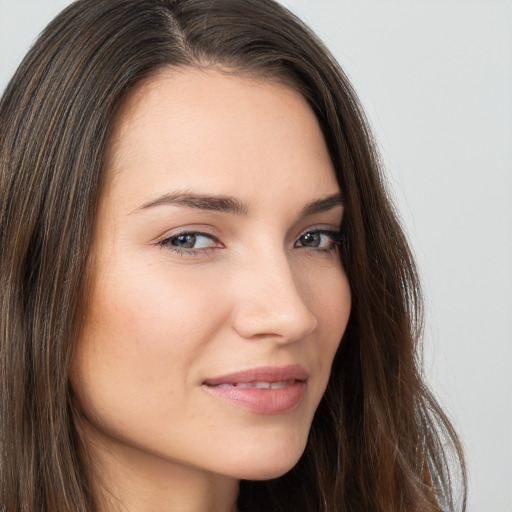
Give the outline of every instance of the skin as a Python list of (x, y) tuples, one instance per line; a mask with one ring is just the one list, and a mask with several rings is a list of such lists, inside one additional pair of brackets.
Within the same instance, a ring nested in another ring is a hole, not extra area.
[[(340, 191), (318, 122), (303, 96), (285, 85), (213, 70), (182, 69), (162, 71), (130, 92), (118, 116), (112, 138), (90, 257), (92, 287), (87, 306), (85, 327), (78, 341), (69, 377), (83, 415), (79, 426), (92, 459), (95, 491), (105, 510), (115, 510), (119, 503), (128, 511), (226, 512), (233, 510), (239, 479), (273, 479), (292, 468), (304, 450), (313, 415), (326, 387), (332, 361), (348, 321), (351, 300), (349, 286), (331, 232), (339, 229), (344, 208), (336, 203), (323, 211), (301, 215), (304, 206)], [(280, 414), (262, 414), (213, 395), (202, 385), (206, 379), (261, 366), (280, 366), (299, 363), (310, 372), (304, 395), (294, 407)], [(219, 211), (157, 201), (163, 195), (184, 192), (231, 197), (242, 204), (244, 212)], [(178, 234), (203, 232), (192, 248), (177, 247)], [(308, 246), (312, 235), (318, 246)]]

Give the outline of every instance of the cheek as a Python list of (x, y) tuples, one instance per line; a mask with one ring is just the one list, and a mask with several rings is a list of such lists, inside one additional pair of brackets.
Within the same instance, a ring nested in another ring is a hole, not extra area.
[(78, 342), (70, 374), (70, 380), (84, 409), (95, 409), (101, 412), (114, 410), (120, 401), (132, 404), (135, 415), (138, 405), (142, 407), (161, 398), (163, 393), (172, 393), (174, 389), (180, 402), (178, 390), (186, 388), (188, 369), (211, 337), (222, 318), (223, 307), (218, 296), (216, 310), (211, 307), (212, 299), (210, 286), (205, 280), (176, 273), (171, 277), (162, 275), (161, 267), (139, 265), (137, 270), (118, 264), (115, 272), (103, 275), (94, 289), (84, 329)]
[(338, 274), (332, 274), (329, 280), (325, 280), (325, 286), (318, 288), (314, 307), (318, 321), (320, 333), (317, 338), (316, 356), (318, 363), (322, 368), (322, 372), (324, 376), (324, 390), (327, 385), (333, 360), (338, 349), (343, 335), (346, 329), (351, 310), (351, 293), (349, 284), (345, 273), (342, 269)]
[[(91, 310), (88, 316), (88, 326), (96, 337), (109, 337), (110, 341), (117, 340), (113, 347), (119, 347), (124, 351), (128, 348), (142, 351), (173, 348), (173, 352), (189, 349), (193, 350), (195, 342), (200, 342), (203, 333), (210, 328), (214, 320), (211, 307), (212, 293), (210, 283), (212, 279), (199, 274), (167, 271), (165, 265), (141, 265), (136, 268), (128, 268), (118, 265), (112, 274), (98, 286), (93, 298)], [(215, 310), (221, 315), (220, 307)]]

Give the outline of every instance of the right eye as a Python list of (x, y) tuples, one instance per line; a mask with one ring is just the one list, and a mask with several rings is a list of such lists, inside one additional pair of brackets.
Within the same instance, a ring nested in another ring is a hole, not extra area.
[(210, 248), (221, 247), (221, 244), (211, 235), (205, 233), (195, 232), (184, 232), (168, 237), (158, 243), (162, 247), (172, 250), (182, 255), (191, 254), (197, 254)]

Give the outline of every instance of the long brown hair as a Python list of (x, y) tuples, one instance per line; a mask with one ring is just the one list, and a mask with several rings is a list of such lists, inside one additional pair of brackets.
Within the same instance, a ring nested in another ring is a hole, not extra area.
[(287, 83), (305, 95), (320, 122), (346, 203), (342, 257), (351, 285), (353, 304), (349, 324), (335, 359), (328, 388), (316, 414), (305, 453), (295, 468), (273, 481), (241, 482), (239, 501), (240, 511), (349, 512), (387, 511), (398, 512), (455, 510), (458, 496), (451, 492), (457, 479), (461, 481), (460, 507), (465, 509), (465, 471), (460, 445), (451, 425), (423, 383), (418, 359), (422, 312), (417, 274), (409, 249), (385, 189), (374, 144), (358, 100), (342, 70), (318, 39), (293, 15), (272, 0), (79, 0), (66, 9), (47, 27), (21, 64), (0, 102), (0, 501), (0, 511), (91, 512), (95, 510), (87, 473), (79, 453), (80, 438), (73, 421), (75, 405), (68, 384), (68, 367), (86, 293), (86, 265), (105, 158), (114, 117), (128, 89), (165, 66), (215, 66)]

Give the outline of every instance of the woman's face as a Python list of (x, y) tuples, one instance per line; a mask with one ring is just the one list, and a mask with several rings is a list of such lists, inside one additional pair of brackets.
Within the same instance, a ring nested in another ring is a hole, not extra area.
[(343, 212), (339, 188), (319, 125), (305, 99), (287, 86), (250, 78), (188, 68), (164, 72), (132, 90), (118, 117), (109, 151), (106, 173), (91, 252), (92, 288), (87, 307), (85, 327), (78, 342), (69, 377), (83, 413), (83, 430), (99, 452), (130, 464), (160, 464), (245, 479), (273, 478), (292, 468), (304, 450), (312, 419), (327, 384), (333, 358), (348, 321), (351, 300), (348, 282), (335, 244)]

